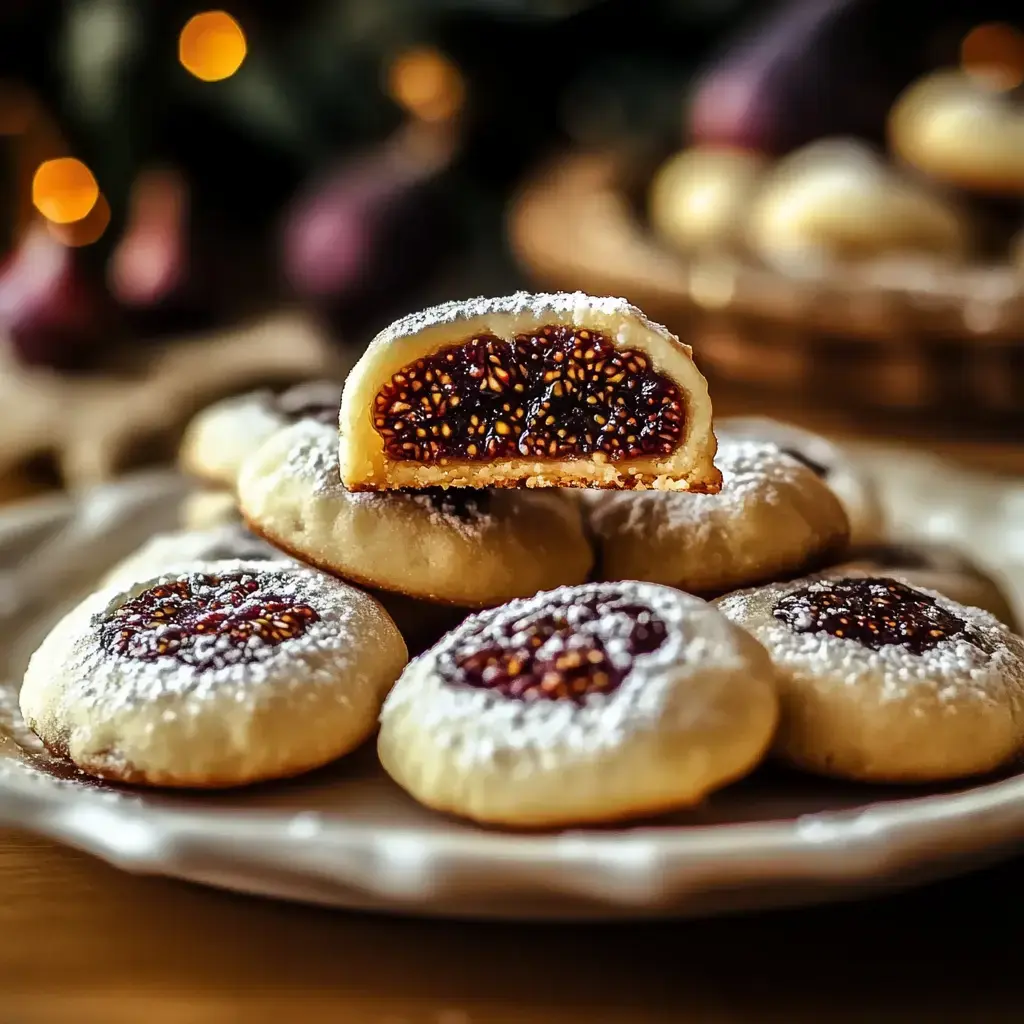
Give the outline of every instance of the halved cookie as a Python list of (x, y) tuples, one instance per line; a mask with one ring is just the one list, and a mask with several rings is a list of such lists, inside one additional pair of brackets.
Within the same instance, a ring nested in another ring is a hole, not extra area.
[(582, 293), (517, 295), (448, 303), (401, 319), (377, 335), (346, 381), (341, 408), (341, 479), (350, 490), (448, 487), (591, 487), (715, 491), (721, 479), (713, 464), (715, 445), (706, 382), (694, 365), (690, 348), (623, 299), (590, 297)]
[(760, 645), (701, 600), (666, 587), (630, 582), (562, 588), (474, 615), (408, 666), (389, 696), (381, 713), (378, 753), (387, 773), (423, 805), (481, 822), (518, 827), (551, 827), (638, 817), (690, 806), (712, 791), (746, 774), (758, 763), (769, 744), (778, 714), (772, 666)]
[(958, 604), (941, 595), (889, 577), (838, 576), (794, 581), (728, 595), (715, 602), (721, 611), (762, 643), (776, 665), (782, 713), (774, 750), (793, 765), (820, 774), (862, 781), (903, 783), (938, 781), (989, 772), (1014, 759), (1024, 748), (1024, 642), (983, 610)]
[(50, 749), (92, 775), (125, 783), (196, 788), (236, 786), (299, 774), (348, 753), (373, 733), (384, 696), (406, 662), (406, 649), (395, 625), (374, 600), (352, 587), (307, 568), (233, 561), (205, 563), (188, 573), (144, 579), (123, 588), (109, 588), (92, 595), (54, 628), (31, 659), (19, 698), (24, 719)]
[(278, 432), (244, 463), (238, 482), (239, 501), (248, 525), (281, 549), (310, 564), (365, 586), (465, 607), (480, 607), (586, 579), (594, 559), (584, 534), (579, 506), (559, 490), (505, 490), (431, 489), (416, 491), (352, 492), (339, 481), (337, 434), (333, 427), (306, 420)]

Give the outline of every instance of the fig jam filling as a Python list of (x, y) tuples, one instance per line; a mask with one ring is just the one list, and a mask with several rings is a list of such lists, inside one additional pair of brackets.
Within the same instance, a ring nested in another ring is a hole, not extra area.
[(960, 637), (970, 639), (966, 621), (940, 607), (932, 597), (891, 579), (870, 577), (866, 578), (849, 578), (803, 588), (786, 595), (778, 601), (773, 615), (798, 633), (824, 632), (834, 637), (853, 640), (874, 651), (890, 645), (901, 645), (914, 654), (924, 654), (945, 640)]
[(311, 419), (327, 425), (337, 425), (339, 415), (341, 385), (330, 381), (310, 381), (295, 386), (274, 397), (273, 406), (275, 411), (291, 424), (305, 419)]
[(107, 653), (142, 661), (170, 657), (187, 666), (203, 671), (259, 660), (269, 648), (303, 635), (320, 617), (313, 608), (292, 598), (266, 591), (260, 578), (244, 572), (218, 576), (199, 574), (152, 587), (127, 602), (110, 615), (101, 626), (100, 640)]
[(631, 670), (635, 657), (656, 651), (666, 639), (666, 624), (647, 608), (622, 598), (590, 598), (510, 621), (495, 621), (454, 648), (441, 668), (451, 683), (496, 691), (506, 697), (524, 700), (571, 700), (581, 705), (590, 694), (614, 692)]
[(684, 438), (685, 400), (676, 384), (652, 368), (648, 357), (634, 350), (619, 350), (601, 333), (555, 324), (508, 341), (486, 334), (444, 349), (401, 369), (379, 391), (374, 402), (374, 423), (390, 459), (445, 464), (449, 459), (484, 460), (503, 458), (572, 459), (602, 453), (609, 460), (670, 455)]

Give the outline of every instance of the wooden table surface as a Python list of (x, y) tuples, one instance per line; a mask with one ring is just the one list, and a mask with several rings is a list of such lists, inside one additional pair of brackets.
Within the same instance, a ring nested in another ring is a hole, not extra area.
[[(21, 833), (0, 830), (0, 1024), (274, 1022), (334, 1021), (350, 1024), (445, 1024), (715, 1022), (995, 1022), (1024, 1020), (1024, 995), (1014, 931), (1024, 895), (1024, 859), (968, 877), (861, 903), (716, 920), (627, 925), (541, 926), (426, 921), (359, 915), (247, 898), (164, 880), (126, 875), (91, 858)], [(997, 470), (1024, 473), (1024, 446), (917, 442), (924, 446)], [(856, 423), (815, 421), (804, 424), (856, 435)]]

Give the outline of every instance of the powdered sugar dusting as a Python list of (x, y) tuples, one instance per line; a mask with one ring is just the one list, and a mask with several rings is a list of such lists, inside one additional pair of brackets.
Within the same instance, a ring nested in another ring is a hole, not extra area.
[(37, 783), (88, 792), (90, 798), (111, 802), (138, 801), (138, 795), (104, 787), (80, 769), (50, 753), (36, 734), (25, 724), (18, 706), (18, 687), (14, 682), (0, 681), (0, 746), (6, 736), (18, 747), (12, 757), (0, 752), (0, 777), (15, 772)]
[(715, 461), (723, 475), (723, 486), (717, 495), (688, 492), (583, 492), (591, 524), (599, 534), (621, 531), (644, 535), (654, 542), (679, 535), (684, 530), (694, 546), (701, 536), (728, 530), (731, 525), (750, 515), (751, 508), (758, 504), (776, 505), (785, 502), (794, 488), (806, 486), (824, 489), (814, 472), (798, 460), (786, 454), (774, 443), (749, 440), (727, 440), (720, 443)]
[(447, 302), (406, 316), (398, 320), (377, 335), (373, 342), (374, 346), (390, 344), (397, 339), (412, 336), (431, 328), (471, 321), (476, 318), (498, 315), (531, 316), (538, 319), (550, 316), (557, 322), (572, 322), (581, 311), (592, 311), (611, 317), (620, 317), (638, 321), (647, 330), (680, 347), (682, 342), (665, 327), (650, 320), (636, 307), (621, 297), (595, 297), (579, 291), (570, 293), (530, 293), (522, 291), (499, 297), (476, 297), (471, 299)]
[(948, 706), (967, 700), (991, 703), (1009, 700), (1024, 715), (1024, 640), (1013, 634), (987, 611), (960, 605), (936, 592), (918, 587), (900, 577), (893, 578), (933, 599), (937, 606), (966, 621), (971, 631), (942, 640), (934, 647), (918, 655), (898, 643), (872, 650), (851, 639), (835, 637), (823, 632), (796, 632), (775, 617), (774, 608), (783, 596), (809, 586), (811, 592), (827, 592), (829, 580), (845, 578), (830, 575), (811, 582), (805, 579), (730, 594), (715, 603), (726, 616), (749, 631), (768, 648), (775, 662), (801, 679), (828, 679), (842, 686), (857, 686), (868, 680), (881, 680), (881, 698), (885, 701), (903, 701), (925, 694)]
[(337, 501), (379, 509), (381, 515), (408, 513), (412, 512), (426, 518), (432, 526), (454, 531), (474, 538), (497, 525), (495, 518), (486, 511), (486, 502), (468, 503), (458, 514), (445, 511), (433, 495), (425, 493), (392, 491), (348, 491), (340, 481), (340, 475), (337, 431), (318, 423), (306, 421), (287, 428), (291, 442), (280, 470), (283, 475), (307, 481), (315, 494)]
[(122, 604), (100, 626), (101, 642), (108, 653), (135, 660), (148, 661), (169, 656), (198, 670), (266, 660), (276, 645), (302, 636), (320, 618), (319, 611), (303, 601), (280, 595), (274, 588), (274, 574), (245, 572), (221, 574), (196, 573), (151, 587)]
[[(502, 750), (532, 751), (542, 759), (555, 750), (585, 754), (614, 747), (632, 732), (654, 729), (662, 719), (668, 695), (680, 680), (744, 667), (750, 656), (749, 644), (714, 608), (697, 598), (663, 586), (629, 581), (560, 588), (471, 616), (433, 648), (410, 664), (386, 701), (381, 718), (409, 714), (464, 765), (500, 758)], [(626, 671), (620, 686), (610, 693), (590, 693), (580, 700), (521, 700), (485, 689), (461, 685), (451, 680), (450, 667), (463, 646), (485, 640), (492, 633), (517, 634), (517, 625), (548, 614), (554, 605), (565, 609), (592, 599), (608, 602), (609, 611), (620, 602), (645, 608), (666, 626), (665, 638), (655, 649), (629, 655), (621, 632), (626, 620), (614, 613), (602, 618), (595, 630)], [(689, 711), (698, 720), (707, 710), (696, 697)]]
[[(165, 714), (189, 714), (189, 708), (216, 694), (232, 691), (239, 702), (261, 701), (267, 687), (291, 691), (299, 700), (304, 687), (336, 684), (339, 668), (347, 662), (357, 599), (363, 599), (353, 589), (313, 570), (287, 567), (268, 569), (240, 561), (204, 564), (201, 570), (139, 584), (126, 591), (95, 595), (58, 628), (75, 630), (62, 669), (75, 680), (62, 696), (65, 705), (86, 707), (97, 721), (125, 706), (139, 706), (172, 697), (179, 699)], [(201, 591), (204, 577), (238, 576), (243, 581), (258, 582), (260, 588), (291, 604), (311, 607), (318, 615), (301, 634), (287, 637), (275, 645), (259, 645), (258, 656), (251, 659), (212, 657), (190, 665), (169, 652), (144, 661), (108, 652), (103, 634), (112, 614), (153, 584), (180, 582)], [(46, 649), (46, 643), (32, 660), (27, 676), (49, 669), (40, 660)], [(330, 651), (330, 661), (304, 655)]]

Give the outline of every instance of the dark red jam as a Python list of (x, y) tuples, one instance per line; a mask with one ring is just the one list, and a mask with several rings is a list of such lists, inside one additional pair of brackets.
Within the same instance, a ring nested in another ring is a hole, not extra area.
[(514, 620), (496, 620), (466, 638), (451, 652), (443, 669), (451, 682), (496, 691), (504, 696), (524, 700), (571, 700), (581, 705), (589, 695), (612, 693), (629, 673), (636, 657), (656, 651), (666, 638), (666, 625), (648, 608), (616, 595), (609, 597), (594, 596), (553, 606)]
[(798, 633), (826, 633), (834, 637), (852, 640), (873, 651), (891, 645), (901, 645), (914, 654), (922, 654), (934, 648), (943, 641), (967, 635), (967, 622), (940, 607), (933, 598), (893, 579), (873, 577), (869, 578), (848, 578), (802, 588), (786, 595), (778, 601), (773, 615)]
[(265, 589), (265, 580), (252, 574), (236, 573), (219, 576), (197, 574), (147, 589), (115, 610), (101, 626), (101, 644), (109, 653), (146, 662), (168, 657), (200, 671), (256, 661), (271, 647), (303, 635), (320, 617), (313, 607)]
[(510, 342), (486, 334), (444, 349), (397, 371), (374, 399), (374, 424), (391, 459), (443, 464), (449, 459), (487, 460), (501, 458), (572, 459), (603, 453), (610, 461), (667, 455), (677, 449), (684, 436), (685, 400), (675, 383), (653, 369), (647, 356), (632, 350), (618, 350), (603, 334), (552, 324), (531, 335), (520, 335)]

